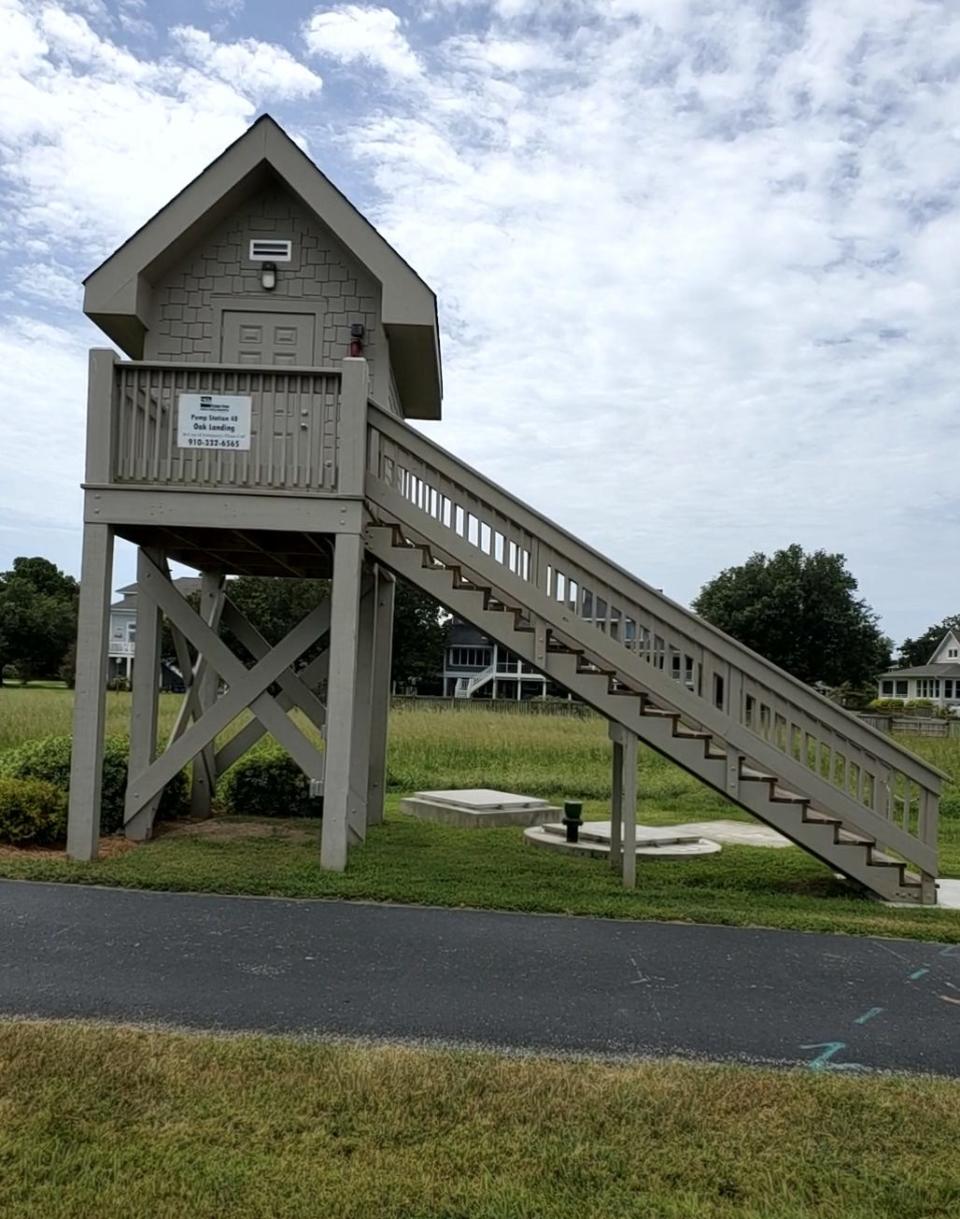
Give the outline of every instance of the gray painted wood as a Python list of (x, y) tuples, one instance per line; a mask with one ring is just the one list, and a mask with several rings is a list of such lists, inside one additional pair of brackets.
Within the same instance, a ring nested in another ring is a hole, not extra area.
[(383, 821), (386, 790), (386, 768), (391, 687), (392, 649), (396, 581), (385, 568), (377, 566), (375, 587), (376, 607), (373, 648), (373, 671), (371, 681), (371, 696), (369, 758), (367, 797), (367, 825), (376, 825)]
[(75, 860), (87, 861), (97, 858), (99, 841), (109, 624), (113, 560), (113, 529), (107, 525), (87, 523), (84, 528), (78, 621), (77, 656), (67, 843), (67, 856)]
[(359, 614), (360, 589), (363, 555), (363, 540), (359, 535), (341, 533), (336, 536), (330, 618), (330, 658), (327, 705), (327, 762), (324, 791), (324, 808), (321, 844), (321, 863), (327, 869), (342, 871), (346, 868), (351, 815), (355, 818), (358, 803), (351, 789), (354, 743), (354, 713), (358, 656)]
[[(216, 782), (215, 751), (212, 741), (205, 745), (193, 762), (191, 785), (191, 816), (206, 817), (210, 815)], [(195, 721), (199, 721), (213, 706), (217, 699), (218, 681), (217, 674), (201, 648), (191, 688), (193, 715)], [(223, 574), (216, 572), (201, 572), (200, 614), (211, 630), (218, 631), (225, 598)]]
[(240, 661), (176, 591), (158, 568), (151, 565), (146, 572), (146, 581), (163, 609), (195, 647), (204, 649), (207, 660), (227, 682), (228, 689), (205, 714), (168, 747), (138, 781), (131, 797), (131, 806), (139, 809), (243, 711), (248, 709), (263, 722), (267, 729), (310, 778), (323, 778), (323, 756), (290, 719), (267, 690), (290, 665), (316, 641), (322, 618), (322, 606), (315, 609), (279, 644), (249, 670)]
[[(143, 550), (138, 550), (137, 563), (138, 593), (136, 600), (136, 650), (132, 686), (130, 744), (127, 791), (136, 784), (136, 778), (150, 766), (156, 755), (157, 744), (161, 635), (161, 614), (157, 603), (143, 583), (145, 567)], [(124, 835), (134, 841), (144, 841), (151, 834), (158, 802), (156, 798), (132, 815), (129, 810), (129, 800), (125, 805)], [(151, 552), (151, 561), (159, 566), (164, 564), (164, 557), (158, 552)]]

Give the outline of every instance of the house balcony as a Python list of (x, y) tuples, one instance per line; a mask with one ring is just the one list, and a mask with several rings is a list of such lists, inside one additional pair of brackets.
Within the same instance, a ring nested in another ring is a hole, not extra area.
[(157, 546), (171, 558), (195, 568), (258, 575), (328, 576), (331, 551), (322, 536), (361, 530), (367, 435), (367, 366), (364, 360), (346, 360), (341, 368), (311, 368), (162, 361), (124, 361), (109, 349), (90, 352), (85, 519), (113, 525), (118, 535), (139, 545)]

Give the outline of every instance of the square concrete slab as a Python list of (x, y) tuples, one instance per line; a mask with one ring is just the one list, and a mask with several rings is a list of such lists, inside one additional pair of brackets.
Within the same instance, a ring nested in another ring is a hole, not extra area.
[(555, 820), (562, 810), (536, 797), (487, 789), (464, 789), (420, 792), (401, 801), (401, 811), (422, 819), (461, 828), (474, 828), (508, 826), (532, 826)]

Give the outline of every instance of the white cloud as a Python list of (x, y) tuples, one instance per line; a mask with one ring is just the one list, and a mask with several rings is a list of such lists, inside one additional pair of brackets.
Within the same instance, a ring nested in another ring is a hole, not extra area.
[(264, 98), (293, 99), (310, 96), (322, 88), (322, 79), (280, 46), (251, 39), (230, 43), (218, 43), (206, 32), (191, 26), (177, 26), (170, 33), (188, 61), (249, 94)]
[(363, 63), (378, 67), (394, 79), (413, 79), (422, 75), (422, 65), (403, 32), (400, 17), (388, 8), (349, 4), (330, 9), (315, 11), (303, 27), (304, 40), (313, 54), (334, 59), (344, 64)]
[[(954, 170), (960, 150), (960, 28), (945, 7), (904, 0), (817, 0), (776, 7), (752, 0), (585, 0), (434, 4), (442, 19), (404, 22), (391, 8), (344, 4), (295, 16), (312, 54), (364, 70), (345, 75), (317, 107), (316, 77), (280, 45), (219, 41), (198, 26), (181, 27), (164, 56), (135, 55), (65, 4), (0, 0), (6, 42), (0, 69), (0, 145), (5, 187), (3, 260), (21, 253), (38, 309), (69, 305), (74, 281), (245, 129), (264, 97), (299, 98), (293, 114), (301, 130), (322, 129), (337, 157), (354, 156), (350, 183), (380, 228), (440, 294), (447, 397), (444, 423), (429, 427), (443, 442), (656, 585), (684, 600), (721, 567), (791, 541), (845, 551), (864, 591), (897, 636), (913, 633), (960, 606), (960, 573), (944, 559), (960, 516), (954, 320), (960, 311), (960, 197)], [(0, 331), (0, 358), (15, 368), (16, 419), (26, 421), (37, 387), (48, 393), (75, 446), (83, 393), (81, 342), (74, 334), (10, 323)], [(28, 500), (27, 471), (38, 468), (28, 423), (13, 424), (17, 484), (0, 492), (0, 531)], [(79, 458), (64, 446), (43, 462), (43, 504), (74, 503)], [(13, 274), (1, 302), (29, 306)]]
[(173, 42), (182, 58), (142, 59), (96, 32), (82, 16), (58, 6), (11, 0), (0, 0), (0, 16), (7, 34), (9, 52), (0, 61), (0, 169), (8, 191), (5, 206), (8, 223), (18, 228), (22, 241), (31, 240), (64, 255), (71, 251), (84, 260), (84, 274), (180, 188), (247, 127), (260, 103), (268, 98), (291, 99), (317, 93), (322, 80), (283, 48), (262, 42), (218, 43), (201, 31), (181, 26)]
[[(452, 78), (432, 75), (426, 95), (370, 120), (357, 145), (384, 192), (377, 223), (439, 292), (446, 333), (447, 422), (436, 430), (451, 446), (655, 583), (685, 599), (722, 566), (791, 541), (846, 551), (869, 596), (900, 635), (952, 610), (960, 600), (960, 576), (945, 570), (933, 532), (909, 527), (919, 504), (957, 517), (955, 459), (945, 436), (957, 437), (951, 328), (960, 296), (954, 249), (960, 239), (960, 199), (952, 176), (957, 154), (957, 34), (943, 10), (900, 2), (850, 6), (848, 16), (822, 1), (781, 20), (754, 4), (644, 5), (596, 5), (595, 20), (535, 41), (561, 75), (558, 88), (501, 79), (503, 68), (479, 49), (514, 40), (502, 20), (445, 47), (452, 74), (471, 68), (469, 91)], [(922, 207), (945, 208), (940, 218), (917, 219)], [(499, 15), (520, 17), (519, 1)]]

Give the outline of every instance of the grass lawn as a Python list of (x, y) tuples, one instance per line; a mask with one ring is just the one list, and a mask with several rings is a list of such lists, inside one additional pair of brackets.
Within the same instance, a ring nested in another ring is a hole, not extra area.
[[(801, 851), (726, 846), (720, 855), (682, 861), (638, 862), (638, 890), (627, 893), (603, 861), (569, 858), (524, 846), (520, 829), (459, 831), (415, 821), (397, 811), (402, 793), (425, 787), (491, 786), (540, 795), (549, 799), (582, 798), (588, 817), (608, 816), (611, 752), (602, 720), (458, 710), (400, 710), (392, 716), (388, 780), (391, 789), (386, 824), (372, 829), (365, 845), (352, 851), (346, 874), (322, 872), (317, 849), (319, 822), (273, 819), (257, 822), (225, 817), (200, 826), (168, 828), (151, 843), (132, 849), (116, 840), (106, 857), (91, 865), (69, 864), (59, 852), (0, 849), (0, 876), (179, 890), (349, 898), (638, 918), (649, 918), (926, 938), (960, 943), (960, 912), (890, 909), (851, 893), (828, 869)], [(638, 819), (651, 825), (734, 817), (750, 818), (649, 749), (640, 751)], [(0, 690), (0, 742), (69, 729), (69, 692)], [(960, 876), (960, 819), (941, 820), (942, 874)], [(930, 759), (960, 778), (960, 740), (918, 742)], [(110, 695), (111, 731), (122, 730), (130, 696)], [(169, 698), (162, 709), (169, 723), (178, 700)]]
[(659, 1219), (920, 1219), (960, 1214), (960, 1084), (946, 1080), (863, 1077), (670, 1063), (607, 1064), (405, 1048), (340, 1045), (275, 1038), (203, 1036), (79, 1025), (8, 1022), (0, 1025), (0, 1207), (4, 1219), (266, 1219), (613, 1219), (655, 1216)]

